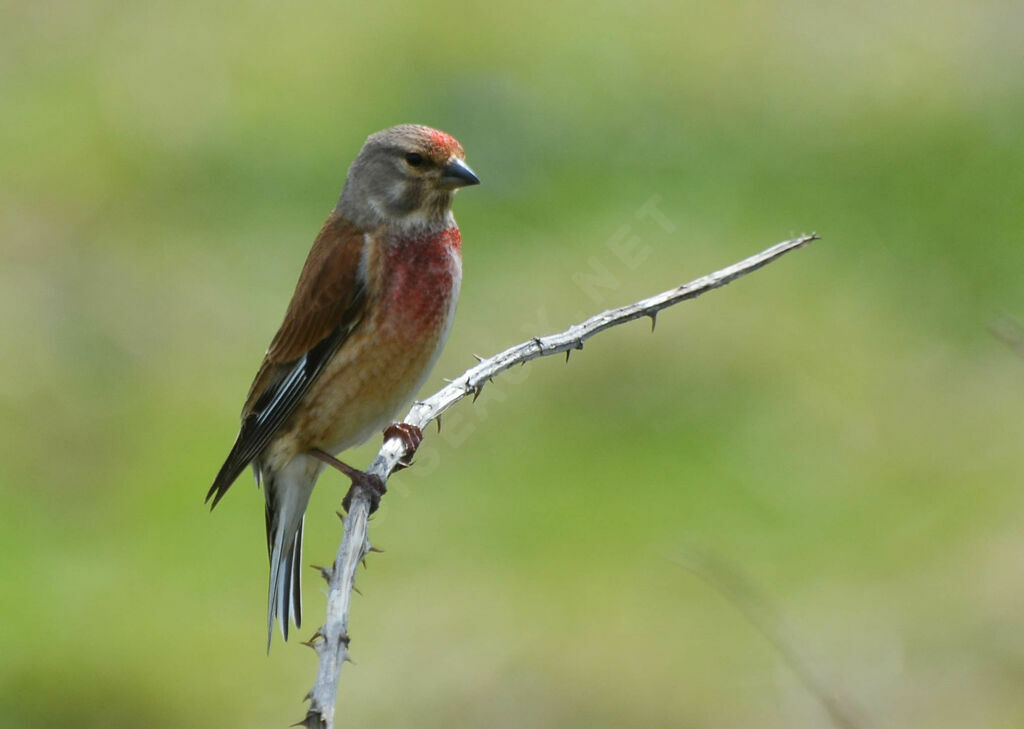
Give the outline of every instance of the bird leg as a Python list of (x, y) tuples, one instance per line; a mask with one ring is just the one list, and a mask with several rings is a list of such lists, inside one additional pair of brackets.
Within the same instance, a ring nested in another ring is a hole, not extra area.
[(380, 500), (386, 492), (386, 485), (381, 478), (352, 467), (333, 456), (318, 448), (314, 448), (309, 451), (309, 454), (341, 472), (351, 480), (352, 484), (342, 502), (343, 509), (348, 512), (356, 489), (361, 487), (367, 494), (370, 501), (369, 513), (374, 513), (379, 506)]
[(383, 435), (385, 441), (393, 437), (397, 437), (401, 439), (405, 449), (405, 453), (397, 465), (401, 468), (406, 468), (412, 465), (412, 458), (423, 439), (423, 434), (421, 429), (417, 426), (406, 423), (400, 422), (392, 424), (385, 429)]

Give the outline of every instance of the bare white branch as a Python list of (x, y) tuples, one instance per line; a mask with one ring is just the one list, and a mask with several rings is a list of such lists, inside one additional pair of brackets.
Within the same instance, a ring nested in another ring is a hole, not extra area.
[[(423, 428), (457, 402), (469, 395), (478, 395), (492, 378), (513, 367), (537, 358), (582, 348), (586, 340), (604, 330), (639, 318), (650, 317), (653, 327), (657, 314), (663, 309), (720, 287), (818, 239), (814, 233), (779, 243), (735, 264), (680, 286), (632, 304), (600, 313), (560, 333), (534, 338), (516, 345), (478, 363), (432, 396), (413, 405), (403, 422)], [(348, 658), (348, 615), (357, 567), (371, 549), (368, 537), (369, 495), (358, 487), (353, 494), (349, 512), (344, 521), (344, 535), (333, 567), (322, 570), (329, 587), (326, 621), (309, 643), (317, 651), (319, 662), (316, 682), (307, 697), (310, 703), (306, 718), (300, 724), (311, 729), (333, 729), (336, 697), (341, 666)], [(367, 471), (386, 482), (406, 454), (402, 437), (391, 437), (385, 442)]]

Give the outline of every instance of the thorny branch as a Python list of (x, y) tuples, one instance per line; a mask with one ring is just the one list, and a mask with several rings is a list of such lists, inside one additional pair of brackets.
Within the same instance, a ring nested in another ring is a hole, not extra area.
[[(403, 422), (423, 428), (457, 402), (470, 395), (478, 396), (489, 380), (514, 366), (539, 358), (581, 349), (587, 339), (609, 328), (645, 317), (651, 318), (652, 330), (658, 313), (668, 307), (711, 291), (760, 268), (788, 253), (818, 239), (817, 234), (810, 234), (780, 243), (730, 266), (680, 286), (632, 304), (600, 313), (560, 333), (530, 339), (478, 363), (435, 394), (414, 404)], [(317, 652), (319, 665), (315, 684), (307, 696), (310, 703), (305, 719), (297, 724), (312, 729), (333, 729), (337, 690), (341, 666), (348, 658), (348, 620), (351, 597), (358, 565), (372, 549), (368, 536), (369, 496), (363, 489), (355, 489), (348, 514), (344, 519), (344, 533), (334, 565), (320, 569), (328, 585), (326, 620), (307, 643)], [(387, 439), (367, 471), (386, 482), (406, 455), (403, 441), (399, 436)]]

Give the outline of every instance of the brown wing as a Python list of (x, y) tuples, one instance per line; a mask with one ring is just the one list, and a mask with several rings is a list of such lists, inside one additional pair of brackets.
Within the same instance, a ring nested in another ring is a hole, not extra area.
[(363, 232), (333, 212), (319, 234), (310, 252), (281, 326), (274, 338), (250, 389), (242, 414), (242, 425), (235, 443), (207, 495), (207, 502), (213, 497), (212, 509), (241, 472), (263, 449), (291, 413), (332, 355), (361, 320), (367, 291), (360, 263), (365, 245)]

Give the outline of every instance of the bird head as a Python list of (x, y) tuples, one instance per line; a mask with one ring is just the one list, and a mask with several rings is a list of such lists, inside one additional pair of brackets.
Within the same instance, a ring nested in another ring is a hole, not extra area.
[(343, 215), (361, 227), (371, 229), (380, 224), (391, 224), (406, 228), (430, 228), (451, 226), (451, 206), (454, 193), (461, 187), (479, 184), (479, 179), (465, 163), (465, 153), (460, 143), (448, 134), (425, 126), (405, 124), (389, 128), (369, 136), (350, 168), (338, 208)]

